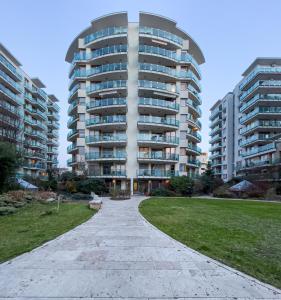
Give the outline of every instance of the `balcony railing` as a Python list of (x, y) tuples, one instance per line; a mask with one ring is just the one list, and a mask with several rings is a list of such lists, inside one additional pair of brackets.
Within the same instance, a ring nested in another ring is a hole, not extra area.
[(89, 126), (98, 124), (102, 124), (119, 123), (126, 123), (126, 115), (112, 115), (114, 116), (109, 116), (97, 117), (91, 118), (86, 120), (86, 126)]
[(202, 151), (200, 147), (196, 146), (197, 145), (188, 144), (187, 147), (188, 150), (191, 150), (197, 152), (199, 154), (201, 154)]
[(22, 80), (22, 75), (18, 73), (16, 69), (5, 57), (0, 54), (0, 63), (1, 63), (7, 67), (19, 80)]
[(35, 105), (39, 105), (44, 111), (47, 109), (47, 103), (38, 98), (34, 98), (30, 95), (26, 93), (25, 92), (24, 97), (27, 99), (33, 104)]
[(145, 141), (159, 143), (165, 143), (174, 144), (178, 145), (179, 143), (179, 139), (178, 137), (170, 136), (151, 135), (149, 135), (151, 134), (142, 134), (138, 135), (138, 141)]
[(100, 107), (113, 106), (126, 105), (126, 98), (105, 98), (107, 99), (95, 100), (94, 100), (87, 104), (87, 109), (96, 108)]
[(201, 135), (196, 131), (190, 130), (187, 132), (187, 136), (190, 135), (196, 138), (200, 141), (202, 140), (202, 139)]
[(162, 178), (169, 177), (178, 176), (178, 172), (176, 171), (165, 170), (157, 169), (152, 170), (150, 169), (141, 169), (137, 171), (137, 176), (140, 177), (164, 177)]
[(37, 109), (33, 109), (32, 107), (25, 106), (25, 110), (32, 114), (35, 114), (41, 117), (42, 119), (47, 120), (47, 116), (46, 116), (45, 112), (41, 112), (41, 111)]
[(14, 93), (12, 92), (3, 85), (0, 82), (0, 91), (1, 91), (14, 101), (18, 104), (21, 104), (22, 103), (22, 99)]
[(173, 126), (178, 127), (179, 125), (179, 121), (175, 119), (169, 118), (165, 118), (153, 116), (140, 116), (139, 119), (139, 123), (148, 123), (159, 124)]
[(1, 70), (0, 71), (0, 77), (1, 77), (12, 86), (19, 92), (21, 93), (23, 91), (22, 87), (9, 76)]
[(69, 133), (68, 131), (67, 138), (70, 138), (77, 134), (78, 134), (78, 130), (76, 129), (71, 130)]
[(7, 110), (18, 116), (22, 115), (21, 114), (19, 109), (18, 106), (15, 106), (11, 105), (7, 102), (0, 100), (0, 107), (4, 109), (5, 110)]
[(187, 99), (186, 101), (186, 105), (192, 107), (198, 114), (200, 117), (202, 114), (202, 112), (199, 106), (194, 104), (194, 103), (191, 99)]
[(281, 113), (281, 107), (256, 107), (253, 111), (247, 114), (242, 117), (241, 116), (240, 122), (241, 124), (250, 119), (254, 116), (258, 114), (262, 114), (266, 113), (271, 114), (277, 114)]
[(128, 154), (124, 151), (120, 151), (115, 153), (113, 152), (101, 152), (103, 153), (97, 152), (89, 152), (85, 154), (86, 161), (87, 160), (91, 160), (108, 159), (126, 159), (127, 155)]
[(126, 177), (126, 170), (93, 170), (90, 169), (88, 173), (88, 176), (93, 177)]
[(96, 32), (86, 36), (84, 39), (84, 43), (87, 44), (93, 41), (103, 38), (111, 36), (122, 35), (128, 34), (127, 33), (127, 27), (109, 27)]
[(174, 93), (178, 93), (178, 91), (175, 84), (168, 84), (161, 82), (152, 81), (146, 80), (139, 80), (139, 87), (149, 89), (155, 89), (169, 92)]
[(184, 45), (183, 44), (183, 39), (180, 37), (176, 35), (166, 31), (159, 29), (150, 27), (140, 26), (139, 30), (139, 34), (143, 34), (153, 36), (162, 39), (170, 41), (179, 45), (180, 46)]
[(179, 109), (179, 104), (175, 103), (177, 102), (168, 101), (160, 99), (152, 98), (139, 98), (139, 105), (152, 106), (161, 107), (176, 110), (178, 111)]
[(243, 134), (257, 127), (270, 128), (275, 128), (273, 127), (280, 128), (281, 126), (281, 121), (277, 120), (258, 120), (254, 122), (249, 124), (250, 125), (244, 126), (244, 127), (240, 129), (240, 133)]
[(201, 128), (202, 126), (201, 122), (197, 119), (195, 119), (192, 115), (188, 114), (186, 117), (187, 121), (190, 121), (196, 124), (197, 126), (197, 127)]
[(115, 134), (111, 135), (99, 135), (87, 136), (85, 139), (86, 143), (103, 142), (122, 142), (127, 141), (127, 137), (126, 134)]
[(250, 106), (257, 102), (257, 101), (262, 99), (272, 101), (280, 101), (281, 99), (281, 95), (279, 94), (257, 94), (250, 100), (241, 106), (240, 111), (241, 112), (242, 112)]
[(116, 80), (112, 81), (108, 81), (100, 83), (92, 84), (86, 89), (87, 93), (89, 93), (101, 90), (108, 89), (122, 88), (126, 88), (127, 86), (127, 81), (125, 80)]
[(252, 143), (256, 141), (264, 141), (268, 140), (274, 136), (276, 135), (274, 134), (265, 134), (259, 133), (261, 134), (255, 134), (250, 137), (246, 139), (241, 141), (240, 146), (242, 147), (250, 143)]
[(30, 163), (24, 163), (23, 166), (24, 168), (33, 169), (44, 169), (46, 168), (45, 164), (37, 163), (34, 164)]
[(258, 147), (254, 148), (250, 150), (248, 150), (244, 152), (242, 152), (242, 156), (245, 157), (245, 156), (249, 156), (257, 154), (268, 151), (273, 150), (277, 149), (276, 148), (275, 143), (271, 143)]
[(178, 161), (179, 159), (179, 155), (174, 153), (170, 153), (156, 152), (138, 152), (138, 158), (140, 159), (157, 160), (167, 160)]

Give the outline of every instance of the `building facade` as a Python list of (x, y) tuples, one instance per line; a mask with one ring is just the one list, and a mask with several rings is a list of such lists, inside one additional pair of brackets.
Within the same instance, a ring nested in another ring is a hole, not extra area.
[(200, 175), (204, 174), (207, 170), (209, 160), (208, 156), (208, 152), (202, 152), (199, 157), (200, 166), (199, 169), (199, 175)]
[(196, 42), (187, 34), (176, 27), (176, 22), (163, 17), (146, 13), (139, 13), (139, 23), (128, 22), (127, 13), (115, 13), (93, 20), (91, 25), (76, 37), (68, 49), (66, 61), (70, 63), (69, 106), (69, 117), (68, 126), (71, 130), (67, 136), (71, 144), (68, 148), (68, 153), (72, 156), (68, 163), (76, 173), (83, 172), (94, 178), (104, 178), (111, 184), (118, 185), (123, 189), (127, 188), (134, 192), (146, 192), (164, 183), (172, 176), (180, 174), (193, 176), (198, 173), (199, 162), (197, 158), (201, 151), (197, 145), (201, 140), (200, 132), (201, 126), (199, 119), (201, 115), (200, 81), (201, 77), (199, 65), (204, 63), (204, 57)]
[(31, 78), (22, 70), (20, 62), (0, 43), (0, 140), (15, 144), (22, 154), (23, 158), (23, 163), (18, 172), (18, 176), (28, 176), (45, 179), (47, 175), (47, 169), (56, 168), (58, 163), (57, 157), (59, 118), (59, 108), (57, 104), (58, 100), (54, 95), (49, 95), (44, 91), (45, 85), (37, 78)]
[[(227, 175), (226, 177), (223, 172), (223, 164), (219, 174), (223, 180), (227, 181), (234, 177), (244, 177), (249, 179), (268, 180), (281, 180), (281, 175), (280, 167), (281, 149), (280, 143), (281, 131), (281, 58), (257, 58), (247, 69), (242, 75), (243, 79), (237, 84), (232, 93), (227, 94), (225, 98), (229, 110), (226, 111), (225, 119), (230, 130), (225, 132), (229, 150), (225, 152), (225, 157), (226, 161), (225, 168)], [(213, 126), (215, 110), (213, 106), (211, 109), (211, 126)], [(219, 132), (224, 137), (224, 127)], [(211, 151), (213, 148), (213, 141), (211, 138)], [(216, 172), (216, 164), (213, 165), (214, 172)], [(221, 115), (223, 116), (223, 107)]]

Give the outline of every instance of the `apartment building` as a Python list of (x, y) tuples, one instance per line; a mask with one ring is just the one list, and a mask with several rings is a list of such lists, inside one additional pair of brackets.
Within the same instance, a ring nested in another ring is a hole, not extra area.
[(56, 103), (58, 101), (54, 95), (49, 95), (44, 91), (45, 85), (37, 78), (32, 78), (23, 71), (20, 63), (8, 50), (4, 45), (0, 44), (0, 140), (9, 142), (15, 144), (21, 152), (23, 156), (23, 163), (18, 172), (18, 176), (30, 176), (45, 179), (47, 174), (47, 168), (56, 168), (58, 163), (57, 159), (59, 107)]
[[(221, 171), (221, 176), (223, 180), (227, 181), (234, 177), (244, 177), (249, 179), (270, 180), (280, 180), (280, 159), (281, 107), (281, 58), (257, 58), (246, 70), (242, 75), (243, 79), (239, 82), (232, 92), (226, 96), (226, 102), (229, 108), (226, 112), (225, 118), (227, 125), (233, 132), (226, 135), (226, 139), (230, 151), (225, 153), (226, 162), (224, 166), (227, 176)], [(214, 126), (212, 117), (215, 113), (214, 106), (211, 109), (211, 126)], [(222, 127), (219, 134), (224, 135)], [(216, 165), (213, 164), (214, 172), (216, 172)], [(213, 146), (211, 138), (211, 151)]]
[(199, 169), (199, 175), (200, 175), (204, 174), (207, 170), (209, 158), (208, 157), (208, 152), (202, 152), (199, 157), (200, 166)]
[(198, 45), (189, 35), (177, 27), (175, 22), (162, 16), (146, 13), (140, 13), (138, 23), (128, 22), (127, 13), (115, 13), (93, 20), (90, 26), (77, 36), (71, 44), (66, 55), (66, 61), (70, 63), (69, 79), (69, 117), (68, 126), (71, 130), (68, 135), (68, 139), (71, 143), (67, 150), (71, 157), (67, 163), (77, 173), (84, 173), (93, 178), (103, 178), (111, 185), (116, 185), (123, 189), (130, 188), (131, 192), (146, 192), (166, 182), (173, 175), (186, 175), (193, 176), (198, 173), (200, 149), (197, 145), (201, 140), (200, 131), (201, 79), (200, 64), (204, 63), (204, 57)]

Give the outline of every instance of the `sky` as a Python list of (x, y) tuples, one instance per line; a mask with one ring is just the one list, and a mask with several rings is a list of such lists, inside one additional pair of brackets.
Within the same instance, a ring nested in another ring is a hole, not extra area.
[(60, 100), (59, 104), (61, 108), (60, 130), (59, 163), (60, 167), (65, 167), (68, 156), (66, 152), (67, 142), (68, 75), (69, 65), (65, 61), (65, 55), (70, 44), (80, 32), (90, 25), (90, 21), (103, 15), (114, 12), (127, 11), (129, 20), (138, 22), (138, 11), (144, 11), (162, 15), (172, 19), (197, 42), (204, 54), (207, 63), (201, 66), (202, 74), (202, 110), (203, 114), (201, 120), (203, 125), (201, 149), (208, 152), (209, 144), (209, 110), (216, 100), (221, 99), (227, 92), (232, 91), (234, 87), (241, 79), (241, 74), (255, 58), (268, 56), (275, 57), (281, 56), (281, 0), (269, 0), (265, 1), (253, 0), (142, 0), (44, 0), (0, 0), (0, 40), (22, 64), (25, 72), (32, 77), (39, 77), (47, 87), (46, 91), (50, 94), (55, 94)]

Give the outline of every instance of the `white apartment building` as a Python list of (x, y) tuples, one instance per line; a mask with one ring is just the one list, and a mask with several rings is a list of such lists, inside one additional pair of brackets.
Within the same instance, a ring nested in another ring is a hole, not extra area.
[(68, 148), (68, 153), (72, 156), (68, 163), (76, 173), (82, 172), (93, 178), (103, 178), (110, 184), (116, 185), (123, 189), (127, 188), (134, 192), (147, 192), (166, 182), (173, 175), (187, 175), (192, 176), (198, 174), (200, 149), (197, 145), (201, 140), (200, 131), (201, 79), (200, 64), (204, 63), (204, 57), (198, 45), (189, 35), (177, 27), (175, 22), (162, 16), (146, 13), (140, 13), (138, 22), (128, 22), (127, 13), (115, 13), (93, 20), (91, 25), (79, 34), (70, 45), (66, 55), (66, 61), (70, 63), (69, 79), (69, 117), (68, 126), (71, 130), (67, 136), (71, 144)]
[(37, 178), (46, 179), (47, 175), (47, 169), (52, 169), (56, 168), (58, 163), (57, 157), (59, 118), (58, 112), (59, 108), (57, 104), (58, 100), (54, 95), (49, 95), (44, 91), (45, 85), (37, 78), (31, 78), (22, 70), (20, 62), (12, 55), (4, 45), (0, 44), (0, 140), (15, 144), (21, 151), (23, 155), (23, 164), (18, 172), (18, 176), (29, 176)]
[(208, 157), (208, 152), (202, 152), (199, 157), (199, 161), (200, 165), (199, 170), (199, 175), (200, 175), (204, 174), (207, 170), (209, 158)]
[[(226, 128), (222, 125), (218, 130), (217, 134), (222, 136), (222, 147), (227, 142), (226, 149), (221, 148), (221, 157), (226, 160), (217, 166), (217, 162), (213, 156), (216, 154), (215, 150), (216, 145), (211, 130), (211, 146), (212, 164), (214, 173), (221, 177), (225, 182), (234, 177), (242, 177), (250, 179), (267, 180), (280, 180), (281, 176), (280, 168), (281, 104), (281, 58), (257, 58), (247, 69), (242, 75), (243, 79), (237, 84), (232, 93), (227, 94), (223, 100), (219, 100), (211, 109), (211, 128), (216, 128), (217, 113), (221, 122), (226, 121)], [(221, 107), (219, 115), (217, 109), (218, 104)], [(225, 111), (223, 108), (223, 101), (227, 107)]]

